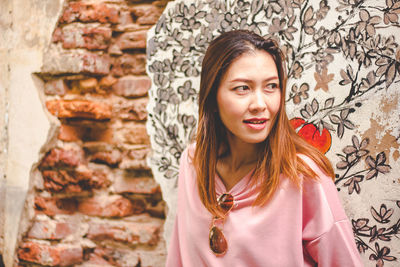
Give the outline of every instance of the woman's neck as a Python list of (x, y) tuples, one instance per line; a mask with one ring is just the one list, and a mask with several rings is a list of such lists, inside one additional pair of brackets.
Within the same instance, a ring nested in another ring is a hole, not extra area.
[(228, 144), (229, 148), (222, 150), (226, 153), (221, 154), (218, 160), (217, 167), (217, 172), (224, 184), (227, 190), (228, 191), (247, 174), (256, 166), (259, 156), (260, 144), (253, 144), (245, 143), (240, 140), (236, 138), (228, 138)]
[(235, 170), (239, 169), (243, 166), (247, 166), (247, 165), (256, 163), (259, 157), (260, 144), (254, 144), (246, 143), (235, 137), (228, 135), (229, 154), (228, 154), (226, 159), (232, 169)]

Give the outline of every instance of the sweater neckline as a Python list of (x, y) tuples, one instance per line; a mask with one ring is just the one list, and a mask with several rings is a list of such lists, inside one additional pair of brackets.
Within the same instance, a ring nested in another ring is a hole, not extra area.
[(253, 168), (242, 178), (228, 191), (227, 192), (226, 188), (219, 175), (216, 172), (215, 179), (215, 185), (217, 196), (221, 195), (225, 193), (229, 193), (230, 194), (235, 198), (239, 197), (243, 192), (247, 191), (249, 185), (251, 180), (251, 177), (255, 169), (256, 168)]

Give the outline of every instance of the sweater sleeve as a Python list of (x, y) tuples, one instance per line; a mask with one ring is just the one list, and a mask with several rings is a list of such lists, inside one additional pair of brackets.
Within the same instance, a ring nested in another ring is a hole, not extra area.
[(314, 262), (323, 267), (346, 266), (356, 267), (363, 266), (358, 251), (356, 247), (351, 225), (342, 206), (336, 187), (331, 178), (325, 175), (311, 159), (307, 158), (303, 158), (316, 173), (319, 177), (319, 181), (306, 181), (303, 190), (303, 241), (304, 249)]
[(352, 230), (347, 220), (342, 220), (344, 221), (335, 222), (330, 230), (319, 237), (307, 243), (306, 250), (313, 260), (318, 263), (318, 267), (334, 267), (349, 266), (353, 267), (363, 266), (360, 259), (360, 256), (355, 246)]
[(166, 265), (164, 266), (169, 267), (182, 267), (183, 265), (181, 261), (181, 257), (179, 240), (178, 227), (178, 218), (176, 217), (170, 241), (167, 258)]
[(180, 163), (178, 181), (178, 202), (176, 207), (177, 211), (170, 241), (166, 263), (166, 267), (179, 267), (183, 266), (182, 260), (181, 247), (181, 239), (179, 225), (179, 219), (180, 213), (184, 212), (179, 203), (183, 201), (184, 196), (183, 192), (185, 187), (185, 174), (187, 170), (189, 162), (189, 154), (188, 150), (192, 147), (190, 146), (184, 150), (182, 154), (180, 159)]

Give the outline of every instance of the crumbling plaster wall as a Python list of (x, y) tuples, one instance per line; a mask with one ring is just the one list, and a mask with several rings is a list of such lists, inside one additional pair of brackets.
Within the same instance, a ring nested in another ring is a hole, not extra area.
[(43, 51), (51, 36), (52, 31), (61, 10), (61, 0), (2, 0), (0, 7), (0, 59), (0, 89), (1, 161), (0, 165), (1, 183), (1, 210), (0, 221), (2, 226), (1, 253), (6, 266), (12, 266), (14, 250), (17, 242), (18, 227), (28, 188), (30, 173), (33, 164), (38, 161), (40, 148), (46, 141), (50, 126), (49, 121), (44, 112), (32, 74), (39, 71), (42, 65)]
[(159, 188), (153, 179), (145, 158), (149, 150), (149, 143), (144, 124), (147, 116), (144, 106), (147, 102), (147, 92), (151, 82), (145, 75), (146, 32), (157, 20), (168, 1), (136, 0), (66, 0), (57, 2), (51, 1), (10, 1), (1, 4), (0, 27), (4, 39), (0, 47), (4, 61), (0, 63), (1, 73), (0, 93), (1, 139), (1, 213), (0, 250), (5, 266), (67, 266), (81, 264), (85, 266), (162, 266), (165, 256), (163, 239), (159, 238), (164, 215), (164, 207)]

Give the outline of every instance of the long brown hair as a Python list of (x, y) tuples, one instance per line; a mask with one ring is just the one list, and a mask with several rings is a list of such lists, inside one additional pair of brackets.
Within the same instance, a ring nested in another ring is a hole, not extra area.
[(198, 189), (201, 201), (213, 215), (224, 216), (217, 204), (215, 188), (215, 179), (218, 154), (222, 145), (226, 145), (226, 131), (217, 111), (216, 94), (222, 77), (234, 60), (243, 54), (253, 50), (263, 50), (267, 52), (273, 57), (278, 70), (281, 93), (281, 99), (280, 108), (267, 139), (260, 145), (264, 145), (264, 152), (258, 161), (252, 178), (262, 184), (254, 205), (263, 205), (272, 197), (279, 184), (279, 177), (281, 173), (290, 179), (300, 188), (302, 184), (298, 174), (303, 174), (305, 178), (317, 179), (317, 175), (297, 154), (304, 154), (311, 158), (324, 172), (333, 177), (333, 169), (329, 161), (323, 154), (299, 137), (289, 123), (285, 110), (285, 94), (287, 77), (284, 64), (284, 57), (276, 42), (270, 39), (265, 39), (254, 33), (242, 30), (238, 30), (224, 33), (211, 42), (203, 59), (199, 95), (199, 116), (196, 140), (196, 145), (193, 160), (197, 176)]

